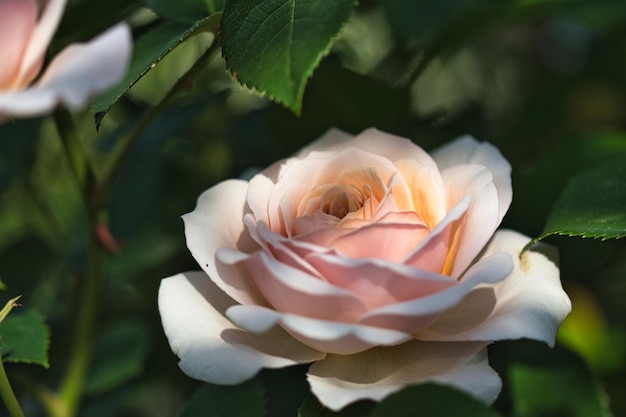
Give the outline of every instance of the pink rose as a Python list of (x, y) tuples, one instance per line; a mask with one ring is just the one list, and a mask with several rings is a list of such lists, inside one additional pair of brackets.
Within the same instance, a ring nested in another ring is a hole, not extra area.
[(92, 95), (109, 87), (119, 81), (124, 74), (129, 60), (132, 43), (129, 26), (123, 23), (117, 25), (85, 44), (72, 44), (61, 51), (50, 63), (44, 73), (40, 75), (41, 68), (51, 39), (58, 25), (65, 7), (66, 0), (0, 0), (0, 94), (0, 120), (9, 117), (19, 117), (41, 115), (52, 110), (57, 104), (61, 103), (73, 109), (83, 107)]
[(560, 285), (558, 268), (541, 253), (529, 252), (518, 256), (529, 238), (516, 232), (497, 229), (511, 202), (510, 166), (494, 146), (464, 136), (429, 154), (408, 140), (372, 129), (353, 137), (334, 129), (292, 158), (277, 162), (248, 181), (231, 180), (220, 183), (201, 194), (196, 209), (183, 217), (188, 247), (204, 271), (183, 273), (161, 281), (159, 304), (164, 330), (184, 372), (197, 379), (219, 384), (236, 384), (254, 376), (262, 368), (275, 368), (314, 361), (307, 375), (312, 391), (323, 404), (335, 411), (359, 399), (379, 400), (411, 383), (433, 382), (451, 385), (489, 403), (496, 399), (502, 382), (487, 363), (486, 346), (494, 340), (532, 338), (553, 345), (558, 326), (570, 310), (570, 301)]

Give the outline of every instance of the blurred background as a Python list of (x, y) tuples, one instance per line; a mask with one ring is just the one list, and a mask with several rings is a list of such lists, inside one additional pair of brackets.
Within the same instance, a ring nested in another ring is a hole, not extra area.
[[(82, 416), (175, 416), (200, 383), (182, 374), (162, 332), (156, 302), (160, 279), (181, 271), (198, 269), (186, 248), (180, 215), (192, 210), (200, 193), (220, 180), (245, 175), (289, 155), (333, 126), (355, 134), (370, 126), (406, 137), (428, 150), (466, 133), (495, 144), (512, 164), (514, 199), (503, 225), (533, 237), (540, 235), (552, 206), (571, 177), (626, 152), (626, 1), (418, 0), (363, 0), (306, 87), (300, 116), (234, 83), (219, 53), (154, 120), (131, 149), (113, 185), (107, 220), (117, 247), (108, 258), (103, 308), (98, 324), (98, 340)], [(49, 368), (26, 364), (6, 364), (27, 416), (43, 415), (32, 389), (40, 384), (54, 387), (65, 362), (76, 305), (71, 295), (80, 283), (88, 239), (80, 197), (50, 118), (13, 121), (0, 125), (0, 278), (6, 287), (2, 301), (22, 293), (21, 303), (42, 315), (50, 329)], [(623, 241), (553, 237), (545, 241), (559, 248), (562, 282), (573, 303), (573, 312), (562, 326), (555, 349), (528, 341), (500, 342), (490, 347), (491, 362), (506, 383), (494, 410), (505, 416), (626, 416), (626, 247)], [(128, 126), (156, 103), (213, 41), (213, 35), (204, 33), (188, 39), (172, 50), (113, 106), (96, 132), (92, 111), (73, 114), (84, 144), (94, 159), (105, 157)], [(72, 41), (86, 39), (123, 18), (133, 23), (135, 41), (166, 25), (187, 25), (208, 12), (204, 9), (180, 16), (163, 6), (166, 2), (73, 0), (70, 4), (53, 45), (53, 51)], [(268, 386), (303, 373), (302, 368), (262, 373), (261, 380)], [(299, 379), (290, 400), (298, 408), (306, 383)], [(272, 416), (292, 415), (271, 403)]]

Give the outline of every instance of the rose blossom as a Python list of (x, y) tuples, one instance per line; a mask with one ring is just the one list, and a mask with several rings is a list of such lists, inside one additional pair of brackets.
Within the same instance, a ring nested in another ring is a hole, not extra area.
[(39, 75), (51, 39), (59, 23), (67, 0), (0, 0), (0, 94), (0, 121), (8, 117), (19, 117), (41, 115), (53, 109), (57, 104), (61, 103), (71, 108), (82, 108), (92, 95), (105, 89), (119, 81), (126, 71), (131, 49), (131, 39), (129, 26), (122, 22), (85, 44), (72, 44), (61, 51), (50, 63), (43, 74)]
[(511, 230), (496, 231), (511, 202), (510, 166), (494, 146), (464, 136), (429, 154), (406, 139), (371, 129), (354, 137), (333, 129), (292, 158), (279, 161), (247, 181), (233, 179), (215, 185), (200, 196), (196, 209), (183, 217), (188, 247), (204, 272), (187, 272), (162, 280), (158, 299), (163, 326), (172, 350), (179, 356), (181, 369), (192, 377), (213, 383), (236, 384), (254, 376), (262, 368), (276, 368), (314, 361), (307, 374), (311, 389), (322, 403), (335, 411), (359, 399), (379, 400), (411, 383), (433, 382), (454, 386), (489, 404), (498, 396), (502, 382), (487, 363), (486, 346), (494, 340), (532, 338), (553, 345), (558, 326), (570, 310), (570, 301), (560, 285), (558, 268), (542, 254), (534, 252), (519, 253), (529, 238)]

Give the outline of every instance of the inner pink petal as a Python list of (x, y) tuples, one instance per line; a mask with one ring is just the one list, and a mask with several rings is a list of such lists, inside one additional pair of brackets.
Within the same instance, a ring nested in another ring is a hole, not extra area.
[(266, 253), (272, 254), (276, 260), (292, 267), (298, 269), (318, 278), (324, 280), (314, 268), (306, 262), (304, 255), (309, 253), (313, 248), (309, 248), (303, 252), (301, 248), (288, 244), (293, 241), (271, 231), (261, 222), (259, 228), (255, 231), (255, 235), (259, 236), (262, 242), (261, 244)]
[(345, 289), (357, 295), (369, 310), (396, 303), (425, 297), (444, 290), (456, 284), (456, 281), (424, 271), (398, 264), (370, 259), (364, 260), (349, 259), (328, 254), (311, 254), (307, 258), (310, 264), (322, 274), (328, 282)]
[(468, 208), (470, 204), (470, 197), (464, 199), (452, 209), (440, 223), (403, 259), (402, 263), (412, 266), (416, 268), (447, 275), (444, 270), (447, 261), (454, 258), (454, 252), (455, 248), (452, 247), (452, 240), (463, 222)]
[(363, 184), (369, 184), (377, 197), (382, 198), (382, 193), (384, 193), (384, 186), (396, 171), (395, 167), (391, 161), (379, 155), (361, 150), (356, 148), (348, 148), (329, 157), (321, 164), (319, 164), (315, 171), (315, 175), (314, 184), (324, 184), (336, 182), (340, 182), (348, 185), (353, 184), (360, 187)]
[[(328, 246), (351, 258), (377, 258), (395, 262), (399, 262), (427, 236), (429, 232), (428, 228), (419, 223), (407, 222), (399, 222), (397, 223), (373, 223), (351, 232), (337, 237), (329, 242)], [(409, 212), (406, 217), (412, 217)]]
[(446, 208), (445, 193), (441, 176), (438, 170), (430, 166), (420, 164), (418, 161), (405, 159), (396, 162), (395, 164), (400, 173), (399, 177), (404, 179), (411, 191), (412, 207), (424, 220), (427, 225), (432, 229), (443, 219), (446, 213)]
[(499, 208), (500, 204), (496, 188), (493, 182), (493, 173), (485, 167), (478, 165), (459, 165), (442, 171), (442, 178), (446, 188), (446, 199), (449, 207), (455, 206), (463, 199), (469, 197), (470, 201), (464, 221), (460, 224), (452, 243), (451, 255), (446, 264), (444, 273), (458, 278), (485, 246), (499, 225), (500, 217)]
[(267, 254), (258, 251), (244, 261), (252, 278), (263, 295), (276, 311), (300, 315), (313, 318), (347, 322), (353, 322), (365, 312), (365, 306), (353, 295), (349, 292), (319, 279), (303, 271), (277, 261)]
[(35, 0), (0, 0), (0, 90), (10, 90), (25, 87), (21, 85), (17, 85), (18, 72), (22, 62), (23, 57), (29, 42), (36, 23), (38, 10), (37, 3)]

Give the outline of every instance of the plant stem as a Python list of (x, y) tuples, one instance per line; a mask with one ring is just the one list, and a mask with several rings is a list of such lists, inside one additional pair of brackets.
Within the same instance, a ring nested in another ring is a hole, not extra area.
[(102, 206), (94, 204), (91, 198), (94, 176), (87, 155), (77, 132), (70, 113), (66, 109), (60, 108), (53, 113), (53, 117), (73, 174), (83, 197), (84, 207), (88, 217), (89, 239), (89, 249), (85, 274), (79, 282), (78, 287), (78, 308), (67, 368), (59, 389), (59, 393), (53, 409), (49, 409), (49, 413), (55, 417), (72, 417), (76, 415), (79, 407), (85, 381), (89, 369), (94, 343), (95, 329), (99, 307), (100, 297), (104, 279), (104, 270), (105, 252), (96, 235), (96, 227), (98, 223), (98, 216)]
[(145, 114), (128, 135), (122, 138), (113, 155), (109, 160), (103, 171), (99, 181), (99, 185), (96, 197), (101, 200), (105, 199), (116, 171), (128, 152), (132, 145), (150, 124), (154, 119), (179, 92), (190, 83), (193, 78), (199, 71), (205, 67), (206, 63), (220, 47), (217, 37), (211, 45), (195, 62), (174, 84), (157, 104)]
[(24, 417), (24, 414), (21, 408), (8, 379), (4, 366), (1, 355), (0, 356), (0, 395), (11, 417)]
[(53, 113), (53, 118), (60, 138), (65, 150), (71, 168), (82, 190), (84, 191), (87, 179), (87, 176), (90, 172), (87, 155), (76, 129), (71, 115), (68, 110), (62, 107), (58, 107)]
[(82, 296), (79, 302), (75, 332), (72, 342), (72, 350), (69, 355), (70, 361), (59, 392), (61, 402), (65, 407), (63, 417), (71, 417), (76, 415), (89, 368), (94, 346), (95, 330), (99, 308), (101, 291), (103, 286), (104, 278), (103, 268), (106, 254), (104, 249), (99, 243), (95, 234), (95, 228), (97, 221), (97, 216), (91, 213), (91, 244), (87, 270), (82, 289)]

